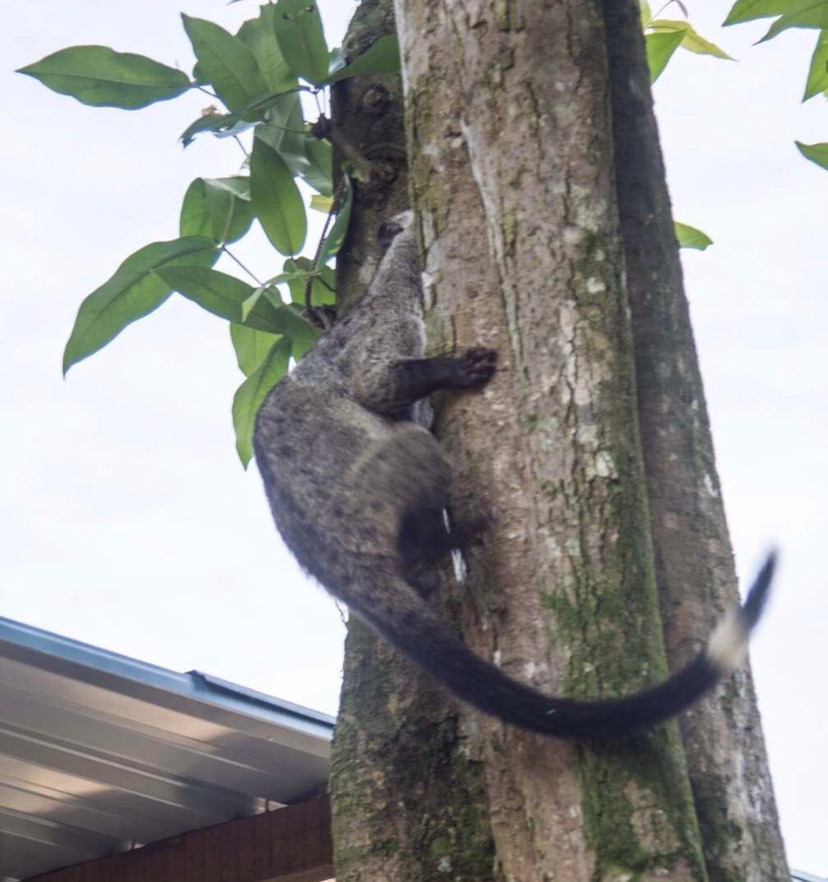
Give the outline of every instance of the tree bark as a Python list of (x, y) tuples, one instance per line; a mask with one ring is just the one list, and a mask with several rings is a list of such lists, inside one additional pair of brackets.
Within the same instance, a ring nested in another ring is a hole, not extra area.
[[(655, 469), (644, 480), (634, 359), (641, 358), (641, 329), (631, 324), (622, 266), (636, 240), (626, 212), (619, 226), (612, 130), (624, 93), (610, 90), (604, 4), (598, 0), (396, 0), (405, 81), (409, 190), (420, 221), (431, 348), (444, 351), (485, 344), (500, 351), (498, 378), (481, 394), (443, 400), (436, 431), (456, 465), (452, 513), (488, 513), (494, 523), (483, 545), (467, 555), (467, 577), (459, 588), (448, 578), (443, 607), (469, 646), (516, 677), (549, 692), (579, 697), (617, 696), (662, 678), (667, 672), (652, 553), (655, 531), (651, 531), (647, 494), (659, 482)], [(364, 882), (497, 879), (518, 882), (707, 879), (685, 755), (676, 725), (663, 726), (619, 744), (575, 744), (529, 735), (462, 707), (361, 627), (352, 623), (347, 642), (342, 704), (334, 746), (332, 792), (337, 879)], [(339, 275), (344, 295), (363, 289), (375, 263), (368, 233), (376, 220), (363, 220), (350, 237)], [(391, 212), (401, 200), (400, 175), (380, 198), (359, 186), (355, 215), (363, 218)], [(363, 149), (391, 142), (380, 123), (354, 124), (349, 137)], [(339, 97), (338, 114), (358, 113), (367, 82), (352, 82)], [(704, 580), (687, 581), (680, 572), (670, 576), (685, 592), (700, 591), (696, 609), (708, 602)], [(389, 22), (387, 0), (364, 0), (359, 14)], [(614, 35), (622, 47), (641, 38)], [(658, 543), (660, 585), (666, 579)], [(681, 548), (691, 555), (695, 536)]]
[[(598, 4), (518, 2), (499, 7), (483, 2), (428, 4), (399, 0), (397, 10), (406, 72), (411, 189), (424, 226), (425, 265), (433, 308), (430, 338), (462, 347), (480, 342), (500, 349), (504, 363), (498, 382), (484, 395), (446, 410), (440, 433), (458, 465), (458, 493), (493, 512), (495, 525), (482, 566), (472, 565), (469, 593), (478, 599), (477, 615), (464, 617), (464, 639), (474, 648), (542, 688), (580, 696), (621, 694), (662, 676), (665, 669), (655, 596), (636, 416), (631, 340), (623, 286), (613, 180), (602, 10)], [(573, 746), (533, 737), (481, 718), (478, 723), (485, 736), (486, 778), (498, 859), (507, 880), (611, 878), (631, 871), (643, 878), (703, 879), (700, 850), (681, 748), (674, 729), (667, 726), (624, 745)]]
[[(494, 879), (494, 857), (482, 777), (479, 744), (461, 728), (457, 705), (417, 668), (388, 647), (357, 619), (349, 619), (341, 700), (333, 746), (330, 782), (336, 882), (429, 882), (442, 878), (466, 882), (487, 882)], [(348, 236), (337, 262), (337, 285), (340, 303), (346, 306), (360, 296), (370, 281), (380, 256), (375, 235), (379, 221), (409, 205), (401, 78), (390, 77), (345, 79), (334, 90), (333, 119), (351, 145), (360, 150), (376, 170), (369, 180), (354, 183), (354, 203)], [(373, 41), (394, 29), (393, 0), (363, 0), (350, 26), (344, 49), (355, 58)]]
[[(606, 0), (606, 10), (618, 198), (635, 350), (638, 404), (657, 575), (668, 656), (673, 669), (684, 663), (723, 612), (738, 600), (736, 577), (702, 384), (689, 315), (653, 109), (638, 3), (633, 0)], [(710, 882), (785, 880), (789, 877), (750, 669), (746, 667), (680, 719)]]

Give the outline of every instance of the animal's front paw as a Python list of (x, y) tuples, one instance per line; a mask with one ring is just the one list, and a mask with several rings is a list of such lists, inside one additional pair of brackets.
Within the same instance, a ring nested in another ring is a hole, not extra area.
[(474, 348), (466, 351), (458, 361), (458, 388), (478, 388), (488, 384), (495, 372), (498, 355), (495, 350), (484, 348)]

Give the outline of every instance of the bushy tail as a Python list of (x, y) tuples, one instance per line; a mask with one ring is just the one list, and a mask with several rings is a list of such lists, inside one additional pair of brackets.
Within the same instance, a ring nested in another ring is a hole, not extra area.
[[(524, 729), (559, 737), (622, 737), (633, 731), (662, 721), (687, 708), (744, 660), (751, 631), (760, 618), (769, 593), (777, 556), (773, 553), (766, 559), (749, 591), (744, 605), (733, 610), (719, 623), (705, 649), (682, 669), (657, 686), (619, 699), (583, 701), (548, 696), (507, 676), (500, 669), (476, 656), (460, 642), (413, 589), (398, 583), (392, 589), (396, 604), (391, 621), (379, 621), (387, 616), (379, 609), (361, 609), (355, 604), (353, 610), (384, 635), (394, 645), (460, 698), (482, 711)], [(406, 609), (398, 608), (404, 595)]]

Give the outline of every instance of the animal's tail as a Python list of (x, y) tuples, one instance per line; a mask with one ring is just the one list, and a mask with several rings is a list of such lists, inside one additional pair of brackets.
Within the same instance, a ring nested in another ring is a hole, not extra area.
[(460, 642), (414, 590), (397, 582), (391, 590), (395, 607), (393, 617), (378, 608), (365, 609), (355, 602), (353, 610), (385, 635), (388, 640), (459, 697), (480, 710), (524, 729), (559, 737), (621, 737), (637, 729), (650, 726), (671, 717), (689, 706), (743, 661), (751, 631), (760, 618), (769, 593), (776, 560), (776, 553), (771, 553), (762, 566), (748, 593), (745, 603), (725, 616), (714, 631), (706, 647), (688, 664), (659, 685), (619, 699), (583, 701), (548, 696), (507, 676), (500, 669), (476, 656)]

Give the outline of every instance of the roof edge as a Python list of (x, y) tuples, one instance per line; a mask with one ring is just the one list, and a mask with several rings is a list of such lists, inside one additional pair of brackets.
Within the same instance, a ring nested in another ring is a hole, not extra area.
[(56, 673), (62, 674), (127, 695), (156, 702), (166, 697), (163, 703), (174, 708), (185, 702), (190, 713), (197, 712), (200, 706), (204, 712), (217, 708), (238, 718), (262, 721), (296, 731), (326, 741), (331, 741), (335, 717), (196, 671), (180, 673), (0, 616), (0, 656), (20, 661)]

